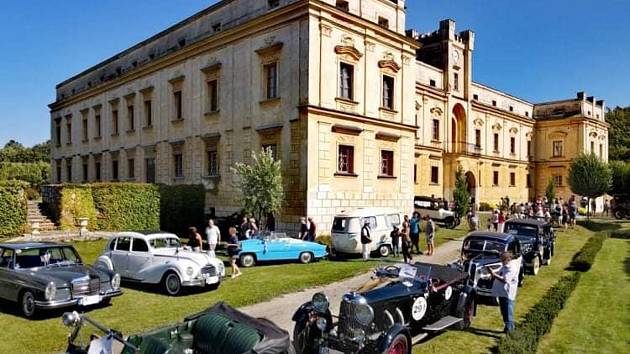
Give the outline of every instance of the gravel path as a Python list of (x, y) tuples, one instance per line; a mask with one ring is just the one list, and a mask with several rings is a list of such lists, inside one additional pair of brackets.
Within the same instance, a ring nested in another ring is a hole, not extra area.
[[(307, 289), (297, 292), (283, 295), (266, 302), (256, 304), (241, 308), (239, 309), (252, 316), (267, 318), (280, 327), (292, 334), (293, 328), (293, 323), (291, 319), (298, 307), (311, 299), (312, 295), (318, 292), (324, 292), (329, 298), (331, 305), (331, 310), (333, 314), (337, 314), (339, 310), (340, 301), (345, 292), (359, 287), (369, 279), (373, 273), (369, 272), (364, 274), (348, 279), (323, 286)], [(457, 258), (461, 249), (462, 239), (447, 242), (437, 247), (433, 256), (414, 256), (414, 261), (419, 261), (440, 264), (445, 264)]]

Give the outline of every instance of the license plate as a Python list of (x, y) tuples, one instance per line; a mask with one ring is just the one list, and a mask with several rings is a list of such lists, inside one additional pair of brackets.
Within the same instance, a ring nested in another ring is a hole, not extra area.
[(98, 295), (91, 295), (93, 296), (88, 296), (81, 298), (80, 303), (81, 306), (87, 306), (96, 304), (100, 302), (100, 296)]
[(208, 277), (205, 280), (207, 285), (208, 284), (213, 284), (217, 282), (218, 282), (218, 277)]

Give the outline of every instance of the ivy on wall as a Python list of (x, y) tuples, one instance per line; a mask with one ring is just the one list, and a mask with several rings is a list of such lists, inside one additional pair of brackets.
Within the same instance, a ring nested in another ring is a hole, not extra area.
[(26, 196), (24, 192), (24, 188), (27, 183), (13, 181), (0, 183), (0, 235), (7, 236), (12, 236), (20, 234), (26, 231), (27, 225), (27, 204)]
[(88, 185), (65, 185), (59, 192), (59, 201), (60, 205), (58, 209), (59, 215), (58, 223), (61, 230), (67, 231), (77, 229), (80, 218), (88, 218), (88, 230), (96, 230), (96, 212), (92, 195), (91, 187)]
[(94, 200), (94, 204), (98, 215), (97, 224), (99, 230), (117, 231), (118, 230), (134, 230), (138, 231), (151, 230), (159, 230), (160, 226), (160, 197), (157, 186), (149, 184), (119, 183), (112, 184), (96, 184), (92, 185), (92, 195)]
[(159, 185), (160, 201), (160, 223), (162, 230), (172, 232), (182, 236), (186, 235), (187, 228), (191, 226), (195, 226), (201, 230), (205, 225), (205, 217), (204, 213), (205, 203), (205, 188), (201, 185)]

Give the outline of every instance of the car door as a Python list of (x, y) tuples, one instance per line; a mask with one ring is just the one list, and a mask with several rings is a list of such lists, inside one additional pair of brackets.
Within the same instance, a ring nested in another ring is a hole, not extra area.
[(131, 243), (131, 237), (117, 237), (114, 249), (111, 254), (111, 258), (114, 270), (114, 271), (119, 273), (123, 277), (130, 278), (127, 272)]
[(14, 253), (12, 249), (4, 249), (0, 248), (0, 297), (10, 300), (15, 300), (17, 293), (17, 282), (14, 281), (13, 266), (13, 255)]
[(127, 270), (127, 277), (138, 280), (142, 280), (145, 278), (145, 274), (143, 274), (143, 270), (148, 267), (151, 263), (151, 256), (148, 245), (145, 240), (138, 238), (133, 238), (132, 241), (131, 249), (128, 255)]

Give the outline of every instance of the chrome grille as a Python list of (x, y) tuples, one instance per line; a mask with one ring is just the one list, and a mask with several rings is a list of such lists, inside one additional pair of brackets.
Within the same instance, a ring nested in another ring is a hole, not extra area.
[(72, 296), (75, 297), (79, 296), (96, 295), (100, 293), (100, 278), (99, 277), (88, 279), (87, 277), (82, 279), (73, 281), (71, 290), (72, 292)]
[(355, 312), (356, 313), (355, 307), (356, 305), (352, 303), (353, 293), (344, 295), (340, 307), (340, 311), (338, 327), (340, 334), (347, 336), (351, 338), (354, 337), (355, 330), (363, 328), (356, 320)]
[(207, 274), (208, 276), (213, 277), (217, 275), (217, 271), (215, 267), (212, 265), (207, 265), (201, 269), (201, 273), (203, 274)]

